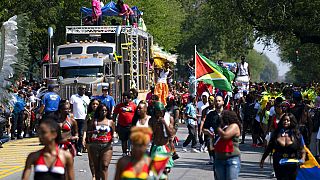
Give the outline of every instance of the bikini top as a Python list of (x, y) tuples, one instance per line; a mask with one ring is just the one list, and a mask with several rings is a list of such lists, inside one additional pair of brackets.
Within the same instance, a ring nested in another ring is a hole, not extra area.
[(134, 180), (132, 179), (139, 180), (146, 180), (148, 178), (149, 174), (149, 167), (146, 161), (145, 162), (142, 168), (142, 170), (138, 175), (135, 171), (134, 168), (134, 164), (130, 161), (125, 168), (121, 175), (121, 180)]
[(67, 132), (72, 130), (72, 124), (70, 120), (70, 116), (68, 115), (65, 120), (62, 124), (61, 131), (63, 132)]
[(109, 122), (108, 120), (108, 124), (104, 124), (98, 125), (97, 119), (96, 121), (95, 119), (94, 124), (95, 126), (92, 137), (91, 136), (91, 141), (94, 142), (106, 143), (111, 142), (112, 138), (112, 128), (109, 124)]
[(34, 178), (35, 180), (38, 179), (64, 179), (65, 169), (65, 167), (58, 155), (59, 150), (57, 145), (56, 147), (56, 151), (57, 155), (56, 158), (56, 162), (50, 167), (47, 166), (45, 162), (43, 150), (41, 152), (39, 157), (35, 163), (34, 168), (35, 174)]

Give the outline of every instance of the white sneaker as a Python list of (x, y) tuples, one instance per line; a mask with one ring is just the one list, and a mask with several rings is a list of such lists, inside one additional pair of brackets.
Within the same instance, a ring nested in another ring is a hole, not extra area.
[(208, 148), (206, 147), (204, 147), (204, 152), (203, 150), (204, 153), (208, 153)]
[(193, 153), (200, 153), (200, 151), (194, 148), (192, 148), (191, 151)]
[(188, 151), (187, 148), (183, 147), (182, 150), (183, 152), (187, 152)]
[(77, 156), (82, 156), (82, 153), (81, 152), (77, 152)]

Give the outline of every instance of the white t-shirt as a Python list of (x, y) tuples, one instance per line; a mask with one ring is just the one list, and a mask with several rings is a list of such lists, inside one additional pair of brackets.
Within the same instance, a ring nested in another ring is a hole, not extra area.
[(255, 118), (256, 121), (260, 122), (260, 118), (259, 114), (261, 107), (260, 103), (258, 102), (256, 102), (254, 108), (255, 110), (259, 110), (258, 111)]
[(273, 105), (270, 109), (270, 115), (268, 116), (272, 116), (276, 115), (275, 108)]
[(85, 95), (81, 96), (77, 95), (79, 94), (75, 94), (71, 96), (70, 101), (70, 102), (73, 106), (73, 110), (74, 118), (77, 119), (85, 119), (87, 114), (87, 109), (90, 102), (90, 101), (89, 97)]
[[(197, 104), (197, 108), (199, 116), (200, 115), (202, 115), (202, 111), (207, 107), (209, 106), (209, 105), (208, 101), (205, 105), (202, 101), (199, 101)], [(202, 122), (201, 121), (201, 117), (198, 118), (198, 123)]]

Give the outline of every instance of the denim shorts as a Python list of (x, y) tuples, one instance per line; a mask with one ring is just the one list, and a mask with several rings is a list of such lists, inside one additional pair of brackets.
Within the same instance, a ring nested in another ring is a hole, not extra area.
[(241, 165), (241, 161), (239, 156), (235, 156), (224, 160), (215, 159), (215, 174), (217, 178), (217, 180), (237, 180), (240, 172)]

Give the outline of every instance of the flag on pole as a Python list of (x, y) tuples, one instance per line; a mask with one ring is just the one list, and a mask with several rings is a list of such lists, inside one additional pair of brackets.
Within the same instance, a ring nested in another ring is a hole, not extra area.
[(302, 164), (298, 170), (298, 174), (296, 178), (298, 180), (319, 180), (320, 178), (320, 166), (319, 164), (308, 148), (306, 146), (304, 142), (303, 138), (301, 138), (301, 144), (306, 152), (306, 161)]
[(50, 60), (49, 53), (48, 53), (43, 57), (42, 61), (45, 62), (49, 62)]
[(231, 81), (234, 79), (234, 75), (232, 72), (228, 72), (228, 70), (223, 68), (215, 63), (196, 51), (196, 56), (195, 60), (196, 68), (196, 77), (197, 81), (202, 81), (207, 84), (210, 84), (217, 88), (221, 90), (232, 91)]

